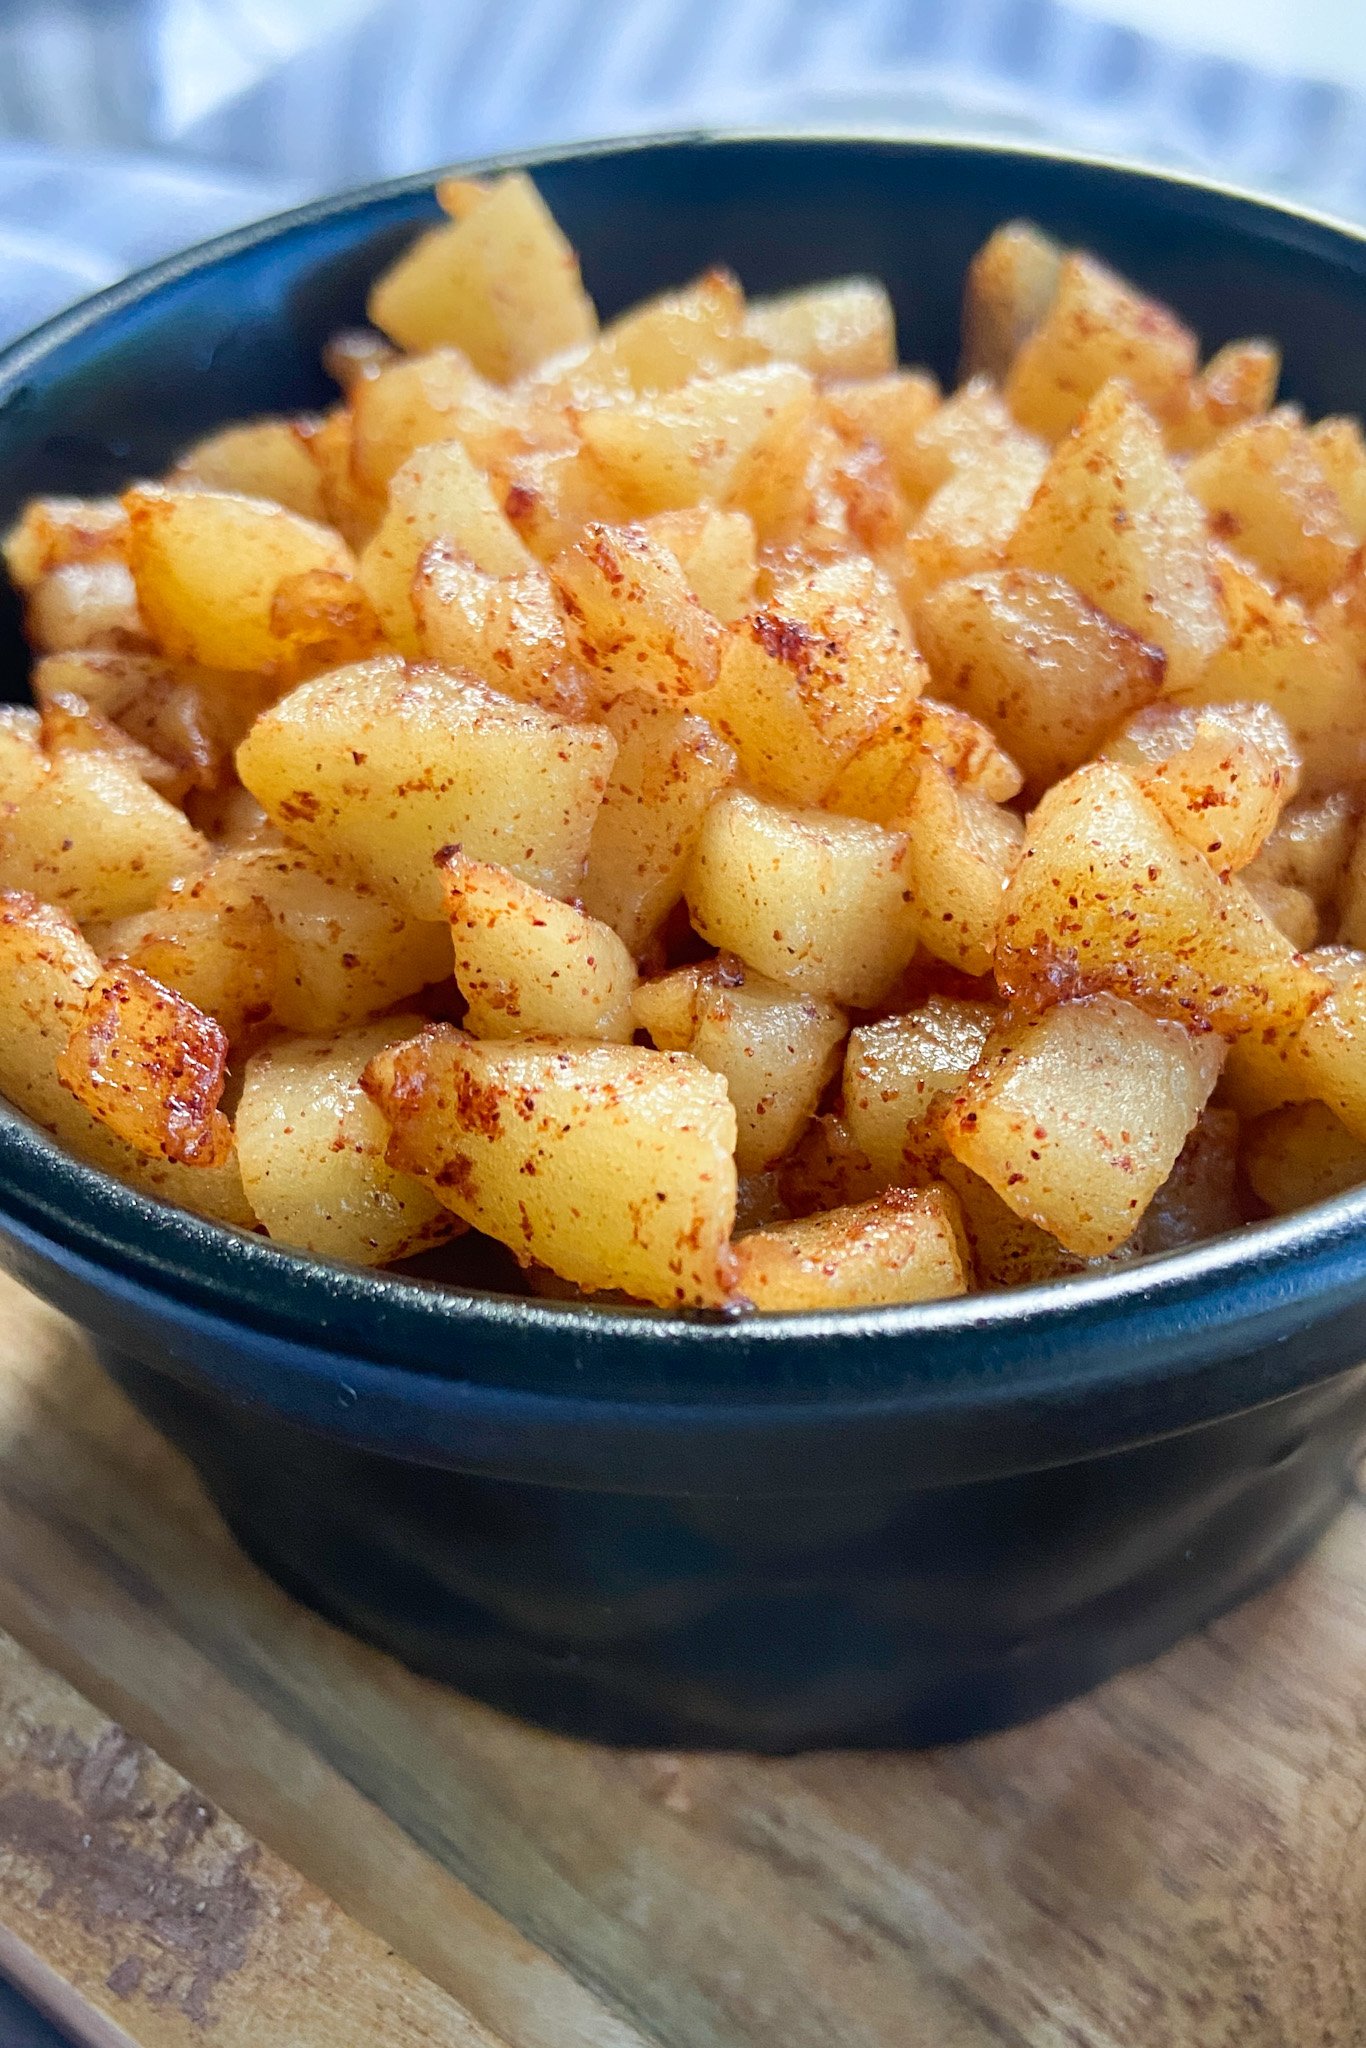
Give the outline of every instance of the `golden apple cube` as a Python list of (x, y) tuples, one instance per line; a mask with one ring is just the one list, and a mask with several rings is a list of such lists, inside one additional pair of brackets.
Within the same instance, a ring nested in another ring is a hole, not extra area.
[(515, 171), (495, 181), (478, 207), (461, 219), (426, 231), (372, 287), (368, 303), (369, 319), (404, 350), (416, 352), (446, 345), (458, 346), (482, 374), (505, 383), (565, 350), (590, 342), (597, 331), (596, 314), (583, 288), (575, 254), (527, 174)]
[(464, 1029), (478, 1038), (499, 1039), (546, 1036), (630, 1043), (634, 1027), (632, 1005), (637, 973), (630, 953), (610, 926), (536, 889), (503, 868), (468, 859), (458, 847), (445, 851), (440, 864), (454, 949), (455, 977), (468, 1005)]
[(756, 786), (786, 801), (813, 806), (825, 799), (840, 769), (876, 730), (909, 708), (925, 687), (925, 668), (910, 641), (892, 587), (871, 562), (848, 557), (782, 579), (769, 602), (732, 628), (715, 686), (697, 708), (734, 746), (745, 774)]
[(776, 358), (801, 364), (816, 376), (835, 378), (862, 378), (891, 374), (896, 368), (895, 316), (885, 287), (875, 279), (853, 276), (834, 280), (750, 303), (744, 322), (745, 332)]
[(306, 433), (294, 419), (262, 418), (226, 426), (196, 442), (180, 456), (171, 474), (172, 482), (185, 482), (277, 504), (314, 523), (328, 524), (328, 512), (318, 466), (308, 452)]
[(1283, 719), (1268, 704), (1250, 703), (1193, 707), (1164, 701), (1141, 712), (1114, 733), (1101, 749), (1101, 756), (1130, 768), (1137, 782), (1182, 837), (1201, 850), (1222, 875), (1247, 867), (1275, 826), (1283, 808), (1298, 786), (1301, 758)]
[(1260, 701), (1277, 710), (1292, 734), (1302, 757), (1306, 779), (1317, 789), (1357, 777), (1366, 759), (1366, 723), (1360, 691), (1360, 650), (1347, 603), (1336, 600), (1311, 617), (1295, 596), (1277, 592), (1232, 557), (1221, 552), (1215, 556), (1215, 581), (1227, 635), (1225, 643), (1201, 668), (1178, 679), (1169, 693), (1182, 703), (1197, 704)]
[(733, 1263), (728, 1244), (736, 1207), (735, 1118), (723, 1080), (686, 1055), (573, 1041), (481, 1043), (440, 1024), (369, 1062), (364, 1086), (390, 1126), (389, 1164), (422, 1179), (464, 1221), (507, 1245), (523, 1263), (537, 1262), (587, 1290), (616, 1289), (659, 1306), (720, 1305), (733, 1291)]
[(1184, 414), (1198, 361), (1196, 337), (1161, 303), (1144, 295), (1091, 256), (1075, 251), (1064, 258), (1057, 274), (1056, 289), (1041, 321), (1018, 347), (1004, 385), (1006, 400), (1021, 424), (1052, 441), (1065, 434), (1087, 402), (1111, 379), (1121, 379), (1159, 422)]
[(453, 541), (435, 540), (422, 551), (411, 592), (417, 635), (424, 655), (446, 667), (470, 671), (499, 693), (564, 716), (577, 717), (587, 709), (588, 691), (585, 679), (571, 668), (562, 617), (550, 579), (538, 564), (512, 576), (495, 576), (482, 569)]
[(1274, 1214), (1284, 1214), (1327, 1200), (1366, 1182), (1366, 1142), (1352, 1134), (1328, 1106), (1315, 1100), (1285, 1105), (1249, 1122), (1243, 1130), (1242, 1166), (1250, 1187)]
[(1000, 747), (989, 727), (967, 712), (923, 696), (892, 715), (849, 756), (826, 793), (825, 804), (832, 811), (896, 827), (905, 820), (920, 779), (928, 764), (938, 764), (958, 787), (998, 804), (1018, 795), (1024, 780), (1014, 760)]
[(280, 1039), (248, 1059), (235, 1127), (243, 1181), (258, 1218), (274, 1240), (311, 1254), (375, 1267), (407, 1258), (458, 1233), (461, 1225), (422, 1182), (385, 1164), (389, 1127), (361, 1087), (361, 1076), (371, 1059), (422, 1031), (421, 1017), (397, 1015), (332, 1035)]
[(604, 704), (627, 692), (653, 693), (666, 703), (685, 700), (711, 688), (726, 640), (723, 626), (699, 603), (674, 553), (641, 526), (590, 522), (574, 545), (551, 562), (549, 574), (557, 595), (569, 647), (591, 677), (595, 691)]
[(842, 1004), (871, 1007), (888, 992), (915, 952), (918, 922), (907, 900), (905, 837), (863, 821), (774, 806), (738, 789), (721, 795), (707, 813), (684, 889), (694, 925), (711, 944), (732, 952), (770, 978)]
[(1033, 1006), (1108, 989), (1165, 1016), (1234, 1036), (1299, 1025), (1326, 991), (1327, 981), (1294, 952), (1237, 879), (1222, 880), (1203, 856), (1176, 832), (1123, 768), (1100, 762), (1084, 768), (1048, 793), (1030, 819), (1025, 848), (1006, 891), (996, 953), (996, 976), (1004, 995)]
[(1225, 629), (1217, 603), (1204, 512), (1168, 456), (1155, 423), (1123, 384), (1110, 382), (1092, 400), (1071, 434), (1056, 447), (1039, 488), (1005, 549), (1007, 564), (1061, 577), (1098, 608), (1166, 653), (1170, 682), (1196, 671), (1224, 643)]
[(1217, 1037), (1157, 1019), (1111, 995), (1057, 1004), (1037, 1017), (1006, 1019), (993, 1031), (980, 1062), (944, 1116), (944, 1135), (956, 1158), (987, 1181), (1014, 1212), (1045, 1229), (1074, 1254), (1089, 1257), (1109, 1252), (1132, 1235), (1153, 1195), (1167, 1177), (1218, 1076), (1224, 1050)]
[(1216, 535), (1280, 586), (1312, 605), (1329, 595), (1347, 576), (1358, 544), (1314, 442), (1304, 425), (1282, 409), (1277, 414), (1233, 428), (1192, 461), (1186, 472), (1187, 485), (1205, 508)]
[(1115, 725), (1156, 698), (1162, 688), (1165, 660), (1160, 652), (1088, 602), (1059, 577), (1026, 569), (987, 570), (942, 583), (923, 597), (916, 611), (916, 634), (936, 692), (987, 724), (1023, 771), (1035, 796), (1088, 759)]
[(209, 847), (180, 811), (159, 794), (132, 765), (112, 752), (64, 750), (49, 763), (45, 773), (16, 809), (0, 812), (0, 889), (24, 889), (65, 908), (81, 923), (107, 920), (148, 908), (171, 878), (195, 873), (207, 863)]
[(971, 1266), (954, 1195), (945, 1187), (918, 1190), (888, 1189), (865, 1203), (750, 1232), (735, 1241), (738, 1292), (764, 1312), (789, 1312), (892, 1305), (946, 1299), (966, 1293), (971, 1283)]
[(129, 559), (140, 608), (161, 650), (171, 658), (223, 669), (274, 673), (290, 653), (287, 642), (271, 619), (276, 596), (287, 579), (318, 569), (350, 580), (356, 568), (350, 550), (335, 531), (272, 502), (193, 486), (140, 485), (126, 493), (123, 501), (130, 520)]
[(615, 929), (631, 953), (638, 957), (683, 893), (684, 879), (711, 803), (736, 775), (735, 753), (701, 716), (668, 707), (655, 699), (631, 694), (608, 709), (602, 722), (617, 744), (616, 757), (593, 826), (581, 896), (586, 910)]
[(67, 914), (24, 892), (0, 892), (0, 1094), (51, 1133), (83, 1162), (115, 1176), (142, 1192), (220, 1222), (250, 1229), (254, 1219), (244, 1193), (235, 1154), (218, 1166), (189, 1165), (143, 1154), (100, 1121), (60, 1083), (56, 1063), (84, 1018), (87, 995), (100, 979), (100, 961)]
[(1024, 826), (1015, 815), (967, 789), (959, 788), (937, 763), (929, 763), (921, 774), (903, 820), (908, 843), (904, 872), (922, 943), (929, 952), (973, 976), (991, 972), (1006, 889), (1024, 842)]
[(808, 438), (816, 410), (815, 388), (809, 373), (790, 364), (767, 364), (725, 375), (695, 379), (674, 392), (582, 412), (576, 421), (586, 450), (605, 482), (635, 517), (705, 504), (748, 512), (763, 536), (783, 523), (804, 498)]
[(592, 830), (617, 747), (605, 727), (567, 724), (534, 706), (515, 703), (468, 676), (386, 657), (301, 684), (258, 721), (237, 754), (241, 779), (294, 844), (370, 883), (417, 919), (443, 918), (442, 889), (434, 858), (445, 845), (460, 844), (471, 857), (498, 862), (550, 894), (568, 898), (578, 893)]
[(59, 1082), (97, 1119), (140, 1153), (192, 1167), (222, 1167), (232, 1157), (233, 1129), (219, 1108), (226, 1080), (227, 1037), (216, 1021), (136, 967), (119, 966), (105, 970), (86, 993), (85, 1008), (56, 1064)]
[(918, 1010), (859, 1027), (850, 1033), (843, 1078), (844, 1117), (851, 1141), (886, 1183), (903, 1185), (919, 1178), (915, 1154), (906, 1148), (914, 1133), (923, 1131), (930, 1114), (956, 1092), (982, 1054), (1000, 1013), (994, 1004), (935, 996)]
[(487, 480), (457, 440), (420, 448), (397, 472), (391, 482), (387, 512), (359, 559), (358, 579), (392, 644), (406, 654), (416, 655), (421, 645), (413, 591), (424, 551), (437, 539), (455, 544), (479, 568), (493, 576), (515, 576), (532, 566), (532, 558), (500, 507)]
[(1044, 320), (1057, 293), (1065, 255), (1063, 248), (1029, 221), (1007, 222), (995, 230), (970, 263), (964, 290), (962, 375), (967, 379), (983, 374), (1002, 384), (1021, 346)]
[(773, 981), (728, 958), (699, 967), (685, 967), (637, 990), (636, 1017), (661, 1049), (686, 1051), (725, 1080), (737, 1115), (736, 1161), (741, 1175), (760, 1175), (782, 1158), (800, 1136), (836, 1069), (848, 1024), (841, 1008)]

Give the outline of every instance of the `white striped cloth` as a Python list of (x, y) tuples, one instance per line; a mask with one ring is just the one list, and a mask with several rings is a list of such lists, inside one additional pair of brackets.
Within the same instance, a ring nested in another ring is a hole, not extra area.
[[(435, 164), (538, 143), (695, 125), (801, 124), (1034, 136), (1201, 170), (1366, 218), (1366, 93), (1187, 49), (1056, 0), (8, 0), (0, 15), (0, 338), (152, 257), (316, 193)], [(1301, 0), (1306, 7), (1346, 6), (1362, 50), (1356, 73), (1366, 80), (1366, 0)]]

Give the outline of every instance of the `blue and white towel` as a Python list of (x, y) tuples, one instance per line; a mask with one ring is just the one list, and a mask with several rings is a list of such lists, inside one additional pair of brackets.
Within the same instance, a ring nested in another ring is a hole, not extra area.
[[(1321, 33), (1290, 46), (1305, 61), (1331, 48), (1341, 84), (1180, 46), (1131, 23), (1176, 18), (1171, 0), (1092, 0), (1095, 13), (1057, 0), (26, 0), (11, 0), (0, 15), (0, 338), (155, 256), (323, 191), (451, 160), (546, 142), (696, 125), (794, 125), (1026, 136), (1200, 170), (1366, 219), (1366, 7), (1361, 0), (1300, 0), (1299, 14)], [(1196, 35), (1220, 18), (1227, 47), (1235, 0), (1188, 12)], [(1239, 0), (1250, 29), (1283, 19), (1268, 0)]]

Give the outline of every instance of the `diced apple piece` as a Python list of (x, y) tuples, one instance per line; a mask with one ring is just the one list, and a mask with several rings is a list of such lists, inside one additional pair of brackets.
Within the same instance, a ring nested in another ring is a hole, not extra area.
[(532, 566), (532, 559), (498, 504), (486, 477), (476, 468), (459, 440), (422, 447), (399, 469), (391, 482), (387, 512), (359, 560), (358, 578), (391, 642), (405, 654), (416, 655), (420, 644), (412, 590), (424, 552), (436, 539), (452, 543), (480, 569), (493, 576), (515, 576)]
[(639, 990), (636, 1016), (661, 1049), (685, 1051), (725, 1079), (737, 1116), (736, 1160), (741, 1175), (762, 1173), (784, 1156), (799, 1137), (836, 1069), (848, 1022), (839, 1007), (771, 981), (728, 958), (704, 967), (683, 969)]
[(857, 1207), (843, 1208), (750, 1233), (736, 1240), (737, 1289), (762, 1311), (787, 1312), (900, 1304), (943, 1299), (966, 1293), (971, 1283), (971, 1271), (955, 1199), (948, 1189), (911, 1190), (890, 1189)]
[(1282, 884), (1259, 872), (1254, 863), (1242, 872), (1243, 884), (1269, 922), (1275, 926), (1297, 951), (1304, 952), (1315, 946), (1320, 933), (1320, 915), (1312, 898), (1303, 890)]
[(1000, 1012), (991, 1004), (935, 997), (915, 1012), (889, 1017), (851, 1032), (845, 1063), (843, 1088), (844, 1114), (851, 1142), (887, 1184), (904, 1184), (918, 1177), (916, 1155), (906, 1150), (912, 1133), (923, 1130), (931, 1113), (958, 1089), (982, 1054)]
[(99, 960), (68, 915), (24, 892), (0, 892), (0, 1093), (53, 1135), (82, 1161), (122, 1179), (140, 1191), (219, 1222), (249, 1229), (255, 1221), (244, 1193), (235, 1155), (220, 1166), (188, 1166), (139, 1152), (102, 1123), (58, 1081), (57, 1062), (84, 1016), (87, 995), (100, 979)]
[(745, 513), (698, 506), (689, 510), (661, 512), (642, 522), (645, 531), (675, 556), (693, 593), (706, 610), (725, 623), (736, 619), (752, 603), (756, 572), (756, 553), (753, 523)]
[(151, 649), (151, 630), (140, 606), (131, 570), (121, 558), (70, 561), (44, 574), (31, 590), (24, 608), (25, 635), (37, 653), (56, 653), (97, 648), (134, 653)]
[(577, 422), (585, 447), (603, 478), (634, 516), (706, 504), (748, 512), (763, 537), (780, 529), (804, 500), (808, 442), (817, 404), (810, 374), (792, 365), (771, 364), (716, 377), (694, 379), (676, 391), (630, 404), (583, 411)]
[(352, 1026), (450, 975), (450, 943), (442, 926), (417, 919), (363, 877), (332, 874), (318, 858), (290, 847), (250, 847), (220, 858), (204, 877), (204, 893), (230, 902), (257, 895), (269, 911), (274, 931), (270, 989), (271, 1015), (285, 1029), (306, 1034), (328, 1034)]
[(513, 576), (494, 576), (479, 567), (453, 542), (437, 539), (423, 550), (411, 592), (419, 640), (425, 655), (447, 667), (471, 671), (492, 688), (519, 701), (537, 704), (557, 715), (577, 716), (586, 709), (588, 691), (584, 679), (570, 666), (563, 622), (550, 580), (539, 564)]
[(273, 1239), (312, 1254), (376, 1267), (407, 1258), (456, 1234), (461, 1225), (421, 1182), (385, 1164), (389, 1127), (361, 1087), (361, 1075), (371, 1059), (421, 1032), (423, 1019), (400, 1014), (335, 1035), (282, 1039), (248, 1059), (235, 1126), (243, 1179), (256, 1214)]
[(847, 1122), (839, 1115), (825, 1114), (812, 1118), (803, 1135), (778, 1168), (778, 1192), (790, 1216), (799, 1217), (862, 1203), (881, 1191), (887, 1184), (852, 1138)]
[(656, 694), (665, 703), (686, 699), (709, 689), (715, 680), (726, 636), (720, 622), (705, 610), (690, 587), (675, 554), (639, 525), (612, 526), (592, 521), (575, 544), (552, 562), (549, 573), (563, 614), (568, 645), (590, 675), (603, 702), (632, 691)]
[(512, 703), (473, 678), (387, 658), (311, 680), (293, 691), (258, 721), (237, 755), (240, 777), (293, 842), (364, 879), (417, 918), (440, 919), (443, 899), (434, 855), (456, 842), (473, 858), (493, 860), (551, 894), (569, 898), (578, 892), (593, 825), (617, 749), (605, 727), (567, 724), (534, 706)]
[(28, 596), (44, 576), (71, 563), (113, 559), (127, 562), (128, 520), (121, 503), (115, 498), (38, 497), (30, 500), (0, 543), (0, 553), (12, 583), (21, 595)]
[(219, 1108), (226, 1079), (227, 1037), (218, 1022), (137, 968), (123, 966), (104, 971), (86, 994), (85, 1008), (57, 1062), (58, 1081), (95, 1117), (138, 1152), (192, 1167), (221, 1167), (232, 1157), (233, 1129)]
[(170, 657), (221, 669), (273, 673), (290, 655), (289, 641), (276, 630), (272, 607), (285, 582), (311, 571), (326, 571), (349, 581), (355, 569), (350, 551), (335, 531), (268, 501), (191, 486), (172, 488), (142, 484), (126, 493), (123, 501), (130, 520), (130, 563), (141, 611), (161, 650)]
[(733, 952), (771, 978), (843, 1004), (871, 1006), (887, 993), (916, 950), (916, 919), (906, 900), (905, 837), (864, 822), (766, 804), (746, 792), (730, 791), (709, 809), (684, 889), (695, 926), (710, 943)]
[(894, 827), (906, 819), (919, 780), (928, 764), (937, 764), (958, 787), (998, 804), (1019, 794), (1023, 779), (1015, 762), (997, 743), (989, 727), (963, 710), (923, 697), (894, 715), (857, 748), (839, 771), (824, 800), (828, 809)]
[(1238, 1188), (1239, 1118), (1230, 1108), (1206, 1106), (1190, 1133), (1171, 1171), (1152, 1199), (1132, 1243), (1143, 1256), (1174, 1250), (1237, 1230), (1245, 1219)]
[(372, 536), (386, 513), (385, 493), (363, 483), (356, 473), (354, 461), (354, 422), (350, 407), (339, 406), (302, 432), (306, 452), (317, 470), (328, 522), (339, 532), (351, 549), (360, 550)]
[(1282, 1106), (1246, 1125), (1242, 1151), (1243, 1169), (1253, 1190), (1274, 1214), (1288, 1213), (1334, 1197), (1366, 1182), (1366, 1142), (1353, 1135), (1327, 1105), (1313, 1100)]
[(1035, 1018), (1008, 1018), (993, 1032), (981, 1060), (944, 1117), (944, 1135), (956, 1157), (990, 1184), (1012, 1210), (1043, 1228), (1077, 1255), (1092, 1257), (1111, 1251), (1132, 1235), (1157, 1188), (1165, 1181), (1218, 1076), (1223, 1049), (1214, 1035), (1196, 1035), (1106, 994), (1056, 1005)]
[(456, 980), (468, 1004), (464, 1028), (478, 1038), (495, 1039), (549, 1036), (629, 1043), (633, 1033), (632, 998), (636, 981), (634, 962), (623, 943), (606, 924), (532, 887), (505, 869), (468, 859), (459, 848), (449, 848), (440, 861), (454, 946)]
[(821, 410), (850, 450), (872, 445), (887, 459), (898, 491), (920, 506), (929, 492), (924, 482), (925, 455), (917, 437), (940, 405), (940, 389), (934, 377), (921, 370), (897, 370), (881, 377), (826, 384), (821, 395)]
[(1317, 789), (1336, 781), (1357, 779), (1366, 768), (1366, 712), (1363, 708), (1359, 665), (1349, 623), (1340, 611), (1328, 610), (1313, 623), (1296, 597), (1279, 594), (1222, 552), (1215, 559), (1215, 582), (1226, 627), (1226, 642), (1204, 665), (1176, 680), (1170, 692), (1180, 703), (1201, 704), (1260, 701), (1271, 706), (1286, 723), (1302, 755), (1307, 778)]
[(1073, 425), (1080, 411), (1110, 379), (1121, 379), (1159, 422), (1183, 416), (1198, 362), (1197, 339), (1166, 306), (1144, 295), (1091, 256), (1076, 251), (1063, 259), (1050, 303), (1038, 325), (1022, 341), (1011, 362), (1004, 389), (1007, 401), (1020, 424), (1050, 440), (1057, 440)]
[(922, 772), (903, 819), (909, 847), (903, 869), (923, 944), (932, 953), (971, 976), (991, 971), (1006, 888), (1024, 842), (1024, 827), (1018, 818), (974, 792), (957, 787), (941, 767), (931, 762)]
[(1188, 486), (1205, 508), (1215, 535), (1257, 566), (1275, 583), (1313, 605), (1329, 595), (1348, 575), (1357, 543), (1308, 429), (1285, 411), (1234, 428), (1191, 462), (1185, 474)]
[(1064, 248), (1028, 221), (1011, 221), (996, 229), (971, 261), (964, 290), (962, 372), (965, 378), (986, 374), (998, 383), (1003, 382), (1019, 350), (1045, 319), (1057, 293), (1065, 257)]
[[(733, 274), (715, 267), (686, 286), (645, 301), (610, 323), (584, 357), (570, 361), (557, 378), (577, 392), (611, 391), (620, 385), (640, 395), (672, 391), (697, 377), (725, 374), (764, 361), (767, 352), (762, 343), (745, 333), (745, 296)], [(558, 366), (551, 363), (544, 374), (555, 379)]]
[(1340, 936), (1350, 944), (1359, 944), (1361, 936), (1366, 936), (1366, 914), (1359, 915), (1360, 936), (1345, 930), (1352, 887), (1349, 869), (1358, 835), (1358, 803), (1350, 792), (1339, 790), (1315, 797), (1297, 799), (1286, 808), (1243, 880), (1251, 882), (1254, 873), (1306, 893), (1320, 910), (1330, 905), (1341, 892), (1343, 927)]
[(924, 688), (925, 669), (909, 640), (892, 587), (871, 562), (849, 557), (781, 580), (770, 603), (736, 625), (726, 646), (716, 686), (698, 708), (736, 748), (744, 774), (757, 786), (788, 802), (814, 805), (826, 797), (840, 768), (875, 731), (908, 709)]
[(1212, 356), (1192, 382), (1185, 405), (1178, 416), (1167, 419), (1165, 430), (1166, 443), (1173, 453), (1195, 453), (1208, 447), (1231, 428), (1265, 415), (1274, 404), (1282, 361), (1278, 347), (1262, 338), (1231, 342)]
[(1042, 443), (1018, 429), (974, 458), (957, 463), (948, 479), (936, 488), (918, 515), (906, 541), (898, 579), (904, 602), (913, 615), (929, 592), (946, 580), (1001, 563), (1015, 530), (1035, 500), (1046, 471), (1046, 452)]
[(1184, 677), (1201, 667), (1224, 642), (1225, 631), (1217, 603), (1203, 511), (1164, 449), (1157, 427), (1124, 385), (1111, 382), (1092, 400), (1071, 434), (1055, 449), (1041, 484), (1005, 550), (1008, 564), (1062, 577), (1094, 605), (1166, 653), (1169, 681)]
[(597, 329), (596, 314), (582, 285), (575, 255), (527, 174), (515, 171), (497, 180), (477, 208), (455, 222), (426, 231), (370, 289), (368, 318), (404, 350), (415, 352), (446, 345), (458, 346), (482, 374), (505, 383), (562, 351), (591, 341)]
[(482, 378), (458, 349), (442, 348), (417, 356), (398, 357), (358, 383), (351, 396), (353, 421), (351, 467), (358, 486), (366, 492), (386, 492), (395, 474), (421, 448), (453, 441), (461, 442), (477, 467), (484, 468), (493, 460), (523, 451), (528, 444), (573, 446), (573, 435), (545, 404), (510, 393)]
[(210, 857), (207, 844), (182, 815), (118, 755), (100, 751), (64, 751), (51, 761), (41, 781), (26, 794), (21, 806), (0, 817), (0, 889), (26, 889), (69, 910), (79, 921), (102, 921), (148, 908), (172, 877), (196, 873)]
[(916, 608), (916, 635), (931, 671), (931, 688), (986, 723), (1022, 769), (1035, 796), (1089, 758), (1112, 727), (1159, 695), (1166, 661), (1159, 651), (1089, 603), (1059, 577), (1028, 570), (984, 571), (938, 585)]
[(577, 441), (571, 448), (553, 447), (510, 456), (490, 466), (489, 481), (510, 525), (536, 560), (547, 564), (574, 542), (590, 520), (626, 521), (638, 515), (608, 485), (600, 469)]
[(364, 1086), (390, 1126), (388, 1164), (419, 1176), (460, 1218), (505, 1244), (524, 1262), (536, 1261), (586, 1289), (615, 1289), (662, 1306), (719, 1305), (733, 1292), (733, 1262), (728, 1246), (736, 1204), (735, 1117), (723, 1080), (684, 1054), (573, 1042), (478, 1043), (448, 1026), (434, 1026), (410, 1043), (376, 1056), (365, 1071)]
[(798, 363), (819, 377), (858, 378), (887, 375), (896, 369), (895, 316), (885, 287), (875, 279), (850, 276), (750, 303), (744, 322), (745, 332), (777, 358)]
[(178, 459), (170, 479), (275, 503), (311, 522), (327, 523), (328, 513), (318, 467), (307, 450), (306, 435), (295, 421), (284, 418), (262, 418), (229, 425), (197, 441)]
[(1180, 837), (1122, 768), (1101, 762), (1084, 768), (1048, 793), (1030, 819), (1025, 849), (1006, 892), (996, 956), (996, 977), (1006, 996), (1034, 1005), (1108, 989), (1165, 1016), (1233, 1036), (1300, 1024), (1325, 991), (1325, 981), (1295, 953), (1237, 880), (1223, 881), (1201, 854)]
[(1123, 764), (1177, 832), (1204, 853), (1221, 875), (1244, 868), (1253, 860), (1299, 783), (1300, 757), (1284, 721), (1270, 706), (1260, 703), (1214, 705), (1201, 709), (1169, 703), (1153, 705), (1127, 722), (1102, 748), (1102, 757)]
[(1327, 1103), (1354, 1136), (1366, 1144), (1366, 971), (1342, 975), (1295, 1035), (1295, 1047), (1306, 1077), (1305, 1095)]
[(1309, 437), (1319, 464), (1340, 505), (1348, 527), (1359, 546), (1366, 542), (1366, 443), (1358, 421), (1350, 416), (1326, 417), (1309, 429)]
[(265, 900), (250, 888), (247, 875), (236, 862), (215, 862), (195, 879), (172, 882), (151, 909), (103, 925), (97, 939), (104, 962), (135, 968), (183, 997), (200, 1011), (214, 1018), (232, 1042), (268, 1017), (280, 972), (275, 921)]

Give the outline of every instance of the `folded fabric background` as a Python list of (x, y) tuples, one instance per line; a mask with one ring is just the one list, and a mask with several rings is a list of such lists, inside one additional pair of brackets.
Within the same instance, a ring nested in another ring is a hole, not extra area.
[(1023, 135), (1195, 168), (1366, 218), (1366, 8), (1347, 0), (1212, 0), (1196, 11), (1173, 0), (1091, 0), (1090, 9), (1043, 0), (517, 0), (10, 0), (0, 16), (0, 338), (18, 332), (67, 301), (167, 251), (322, 191), (447, 160), (542, 142), (653, 128), (772, 122)]

